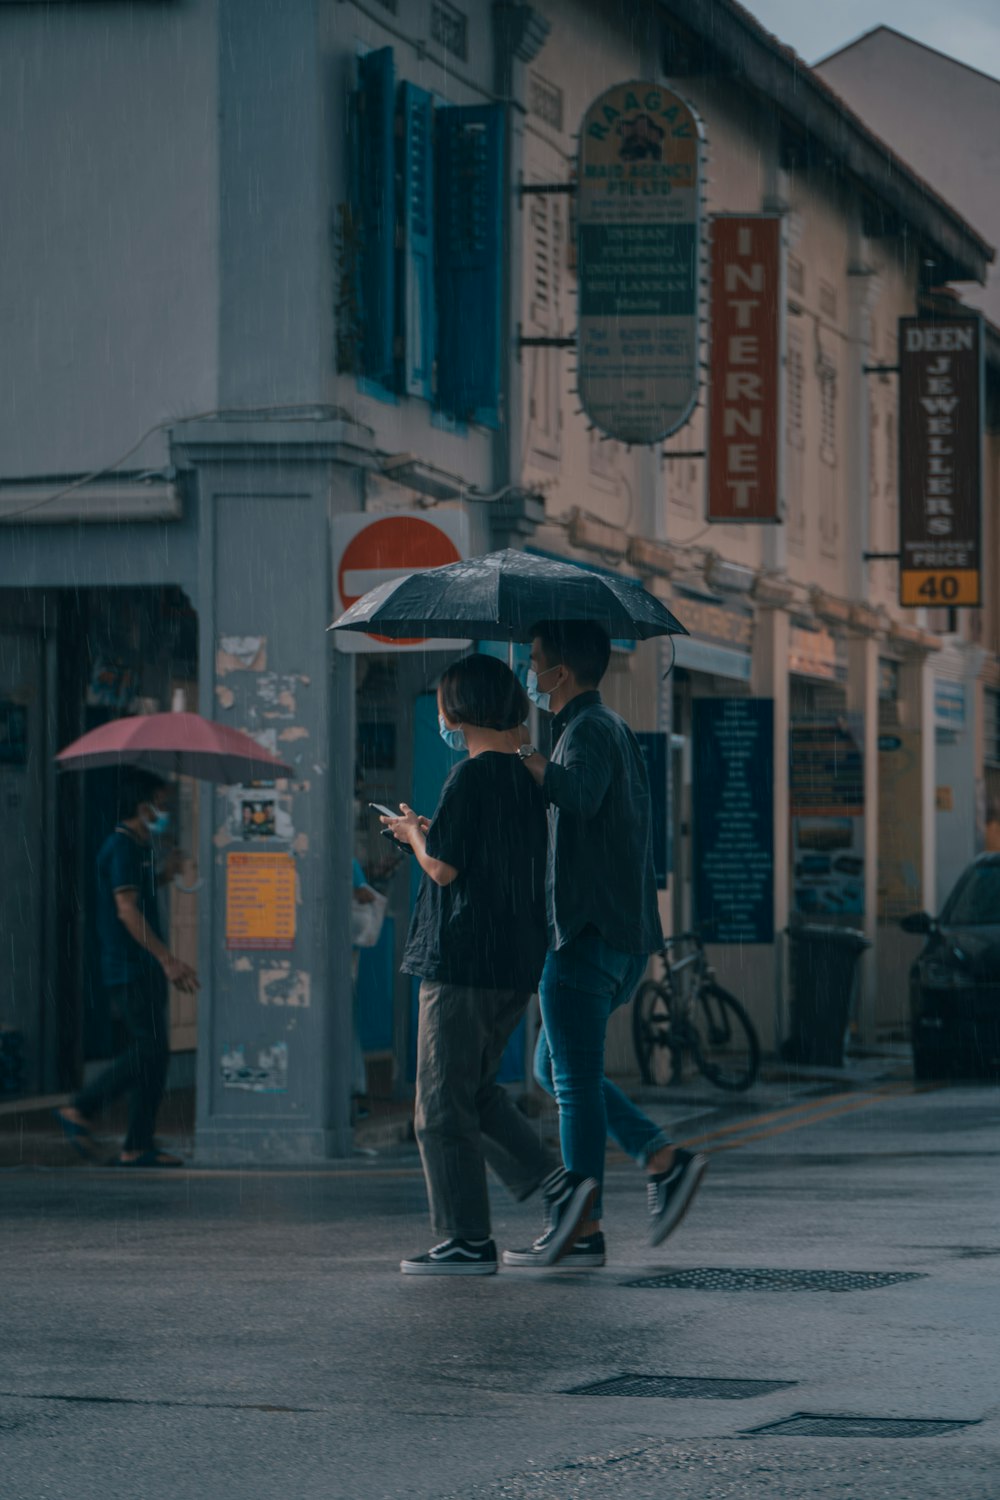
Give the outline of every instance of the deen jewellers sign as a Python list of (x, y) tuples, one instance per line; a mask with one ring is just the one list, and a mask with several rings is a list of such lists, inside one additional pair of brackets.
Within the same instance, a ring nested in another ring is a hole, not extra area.
[(975, 607), (981, 604), (981, 504), (983, 393), (983, 344), (981, 320), (976, 316), (950, 319), (901, 319), (899, 327), (900, 403), (899, 439), (900, 525), (900, 603), (907, 607)]
[(674, 92), (649, 82), (631, 81), (606, 90), (587, 110), (581, 128), (578, 167), (578, 391), (585, 413), (603, 433), (627, 444), (655, 444), (686, 423), (697, 401), (699, 385), (701, 126), (691, 107)]

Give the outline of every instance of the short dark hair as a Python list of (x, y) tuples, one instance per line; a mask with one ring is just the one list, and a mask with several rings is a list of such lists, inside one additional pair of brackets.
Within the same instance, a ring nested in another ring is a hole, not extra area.
[(133, 818), (140, 806), (152, 802), (156, 792), (167, 787), (168, 783), (164, 778), (152, 772), (127, 765), (119, 768), (116, 792), (117, 814), (119, 819)]
[(459, 659), (446, 669), (439, 682), (440, 701), (443, 712), (452, 723), (499, 730), (514, 728), (524, 722), (529, 712), (529, 703), (526, 692), (512, 671), (497, 658), (482, 654), (476, 654)]
[(572, 673), (581, 687), (597, 687), (607, 670), (610, 658), (610, 639), (604, 628), (594, 621), (542, 621), (532, 627), (532, 638), (538, 640), (547, 662), (552, 666), (563, 663)]

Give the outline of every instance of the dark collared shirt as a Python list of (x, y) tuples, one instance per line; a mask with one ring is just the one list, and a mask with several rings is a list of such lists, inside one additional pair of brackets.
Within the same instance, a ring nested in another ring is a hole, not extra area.
[(662, 946), (652, 850), (650, 794), (643, 754), (626, 721), (604, 705), (597, 690), (575, 697), (553, 721), (555, 744), (542, 787), (548, 804), (549, 838), (546, 885), (550, 948), (560, 950), (587, 928), (596, 930), (609, 945), (629, 953), (651, 953)]

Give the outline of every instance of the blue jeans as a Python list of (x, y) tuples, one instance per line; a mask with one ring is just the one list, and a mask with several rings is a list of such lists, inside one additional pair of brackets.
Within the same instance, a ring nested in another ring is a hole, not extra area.
[[(609, 1133), (623, 1151), (644, 1165), (650, 1156), (670, 1141), (661, 1128), (636, 1107), (619, 1088), (604, 1077), (606, 1030), (611, 1013), (631, 999), (646, 969), (647, 956), (627, 953), (610, 946), (598, 934), (586, 933), (547, 957), (540, 985), (542, 1026), (534, 1061), (535, 1076), (540, 1086), (555, 1097), (559, 1106), (561, 1147), (565, 1168), (576, 1173), (603, 1181), (606, 1138)], [(601, 1217), (600, 1192), (592, 1216)]]

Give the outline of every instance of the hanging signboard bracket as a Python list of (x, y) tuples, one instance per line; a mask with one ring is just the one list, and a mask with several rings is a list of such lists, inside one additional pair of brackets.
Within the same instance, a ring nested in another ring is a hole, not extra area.
[(878, 364), (868, 365), (862, 365), (862, 373), (866, 375), (876, 374), (879, 375), (898, 374), (900, 369), (899, 364), (891, 365), (882, 365)]
[(707, 455), (705, 450), (677, 451), (663, 449), (660, 455), (665, 459), (688, 460), (705, 458)]
[(524, 336), (519, 334), (517, 340), (519, 348), (539, 347), (544, 348), (569, 348), (577, 346), (577, 340), (575, 335), (566, 337), (550, 336)]
[(864, 551), (862, 554), (862, 559), (867, 562), (877, 560), (891, 560), (898, 561), (900, 557), (900, 552)]
[(543, 196), (564, 194), (569, 195), (575, 194), (577, 190), (576, 182), (552, 183), (522, 183), (518, 183), (518, 192), (520, 197), (531, 195), (539, 195)]

